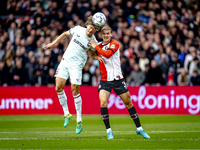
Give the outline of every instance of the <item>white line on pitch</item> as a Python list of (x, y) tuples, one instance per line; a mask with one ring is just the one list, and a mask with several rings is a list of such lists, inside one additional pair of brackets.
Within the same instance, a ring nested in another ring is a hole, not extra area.
[[(35, 138), (29, 137), (31, 138), (0, 138), (0, 140), (3, 140), (1, 141), (6, 140), (4, 141), (9, 140), (74, 140), (89, 141), (105, 141), (108, 139), (104, 138)], [(131, 140), (138, 141), (145, 141), (149, 140), (154, 141), (200, 141), (200, 139), (191, 139), (193, 138), (187, 139), (128, 139), (116, 138), (112, 140), (119, 141), (133, 141)]]
[[(0, 148), (0, 150), (20, 150), (22, 149), (9, 148), (11, 149), (7, 148)], [(198, 149), (176, 149), (179, 150), (200, 150)], [(174, 150), (172, 149), (153, 149), (156, 150)], [(151, 149), (133, 149), (136, 150), (153, 150)], [(105, 149), (91, 149), (94, 150), (107, 150)], [(38, 150), (50, 150), (48, 149), (41, 149), (41, 148)], [(92, 150), (90, 149), (80, 149), (83, 150)], [(125, 150), (134, 150), (132, 149), (122, 149)], [(28, 150), (34, 150), (32, 149), (25, 149)], [(55, 149), (58, 150), (64, 150), (62, 149)], [(121, 149), (114, 149), (117, 150), (123, 150)], [(67, 150), (72, 150), (70, 149), (64, 149)], [(72, 149), (75, 150), (80, 150), (78, 149)]]
[[(74, 131), (25, 131), (24, 133), (35, 133), (41, 134), (50, 133), (61, 133), (59, 134), (68, 133), (74, 133)], [(146, 131), (149, 133), (157, 133), (155, 134), (160, 133), (189, 133), (200, 132), (200, 130), (194, 131), (187, 131), (181, 130), (183, 131)], [(83, 133), (92, 133), (90, 134), (95, 133), (105, 133), (105, 131), (83, 131)], [(125, 134), (130, 133), (135, 133), (135, 131), (117, 131), (113, 130), (113, 132), (118, 133), (127, 133)], [(14, 134), (23, 133), (23, 132), (22, 131), (18, 132), (5, 132), (7, 131), (3, 132), (4, 131), (0, 132), (2, 134)]]

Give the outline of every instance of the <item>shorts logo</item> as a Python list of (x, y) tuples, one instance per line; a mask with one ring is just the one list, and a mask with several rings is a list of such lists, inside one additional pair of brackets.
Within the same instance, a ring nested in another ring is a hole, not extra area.
[(76, 79), (76, 81), (79, 81), (79, 79)]
[(112, 45), (109, 47), (114, 48), (115, 48), (115, 45)]
[(58, 73), (58, 69), (56, 72), (56, 76)]
[(98, 86), (99, 90), (101, 87), (100, 83)]

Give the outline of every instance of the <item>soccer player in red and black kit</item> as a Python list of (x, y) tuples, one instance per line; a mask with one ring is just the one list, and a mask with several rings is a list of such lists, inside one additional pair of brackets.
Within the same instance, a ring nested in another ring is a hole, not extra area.
[(103, 41), (98, 44), (93, 40), (90, 41), (92, 47), (96, 49), (98, 55), (102, 57), (105, 61), (106, 62), (99, 62), (99, 66), (101, 74), (101, 78), (100, 83), (98, 87), (99, 95), (101, 106), (101, 113), (105, 126), (107, 130), (107, 138), (109, 139), (113, 139), (113, 133), (110, 126), (108, 108), (107, 110), (108, 101), (112, 88), (116, 94), (122, 99), (125, 105), (128, 110), (130, 115), (134, 122), (137, 128), (136, 132), (138, 135), (142, 135), (145, 138), (150, 138), (150, 137), (143, 129), (140, 123), (140, 121), (137, 113), (136, 110), (131, 101), (130, 94), (123, 77), (121, 69), (120, 60), (119, 44), (116, 40), (112, 39), (111, 40), (112, 34), (112, 29), (108, 26), (104, 26), (101, 30)]

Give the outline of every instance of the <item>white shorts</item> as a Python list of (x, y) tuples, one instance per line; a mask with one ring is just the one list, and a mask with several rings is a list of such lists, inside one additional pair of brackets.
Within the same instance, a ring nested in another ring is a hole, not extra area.
[(70, 80), (72, 84), (81, 85), (82, 83), (82, 69), (78, 69), (66, 67), (66, 63), (63, 59), (58, 66), (57, 70), (56, 71), (55, 77), (59, 77), (64, 79), (67, 80), (68, 80), (69, 76), (70, 78)]

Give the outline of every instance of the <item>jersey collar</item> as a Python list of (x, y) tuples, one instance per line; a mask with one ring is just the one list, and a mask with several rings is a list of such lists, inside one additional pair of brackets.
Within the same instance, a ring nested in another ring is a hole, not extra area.
[(113, 40), (111, 39), (107, 44), (103, 44), (103, 43), (102, 41), (101, 46), (104, 46), (108, 44)]

